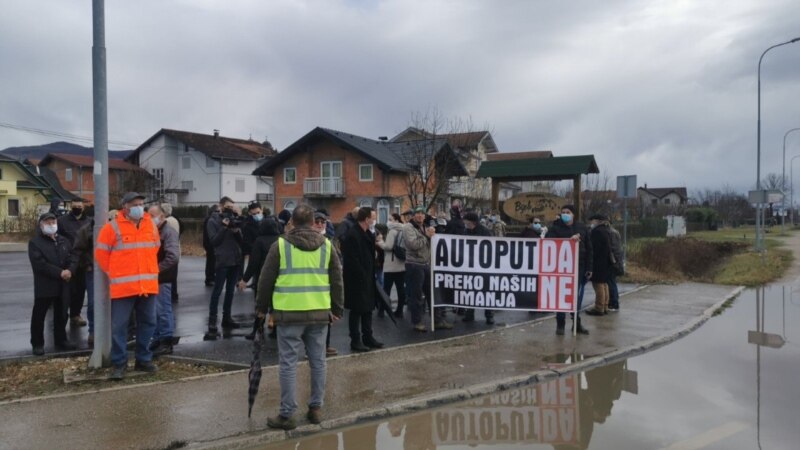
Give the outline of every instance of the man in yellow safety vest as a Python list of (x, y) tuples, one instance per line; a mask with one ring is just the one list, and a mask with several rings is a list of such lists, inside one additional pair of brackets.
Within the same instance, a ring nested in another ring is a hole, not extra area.
[(297, 408), (296, 395), (296, 371), (301, 345), (305, 346), (311, 373), (311, 396), (308, 402), (307, 420), (315, 425), (321, 422), (321, 408), (324, 396), (326, 372), (326, 336), (330, 321), (338, 321), (343, 312), (343, 285), (341, 264), (330, 241), (312, 228), (314, 221), (314, 209), (306, 205), (299, 205), (293, 211), (291, 221), (292, 229), (271, 246), (260, 275), (257, 294), (257, 314), (262, 318), (271, 310), (277, 331), (281, 396), (279, 415), (268, 420), (268, 427), (288, 430), (297, 427), (292, 415)]

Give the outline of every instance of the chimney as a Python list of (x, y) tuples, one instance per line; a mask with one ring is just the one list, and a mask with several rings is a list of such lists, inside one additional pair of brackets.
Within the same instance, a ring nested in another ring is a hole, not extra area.
[(377, 138), (381, 141), (388, 141), (388, 137), (386, 136), (380, 136)]
[(219, 130), (214, 128), (213, 133), (214, 138), (218, 138), (219, 136)]

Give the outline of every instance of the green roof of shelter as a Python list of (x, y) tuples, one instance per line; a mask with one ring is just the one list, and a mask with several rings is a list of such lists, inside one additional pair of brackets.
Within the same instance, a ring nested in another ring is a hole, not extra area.
[(599, 169), (593, 155), (582, 155), (578, 156), (567, 156), (547, 158), (535, 158), (487, 161), (482, 162), (476, 177), (491, 178), (497, 180), (518, 181), (541, 180), (558, 180), (571, 179), (582, 174), (599, 173)]

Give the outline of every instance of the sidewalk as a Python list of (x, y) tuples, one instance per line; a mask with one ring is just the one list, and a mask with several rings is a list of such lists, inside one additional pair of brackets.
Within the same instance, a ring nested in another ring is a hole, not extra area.
[[(322, 428), (336, 428), (362, 420), (400, 414), (436, 404), (457, 401), (508, 387), (522, 385), (638, 354), (672, 341), (701, 325), (722, 302), (738, 293), (739, 289), (726, 286), (687, 283), (675, 286), (651, 286), (623, 297), (621, 312), (603, 317), (584, 317), (584, 323), (592, 331), (590, 336), (555, 336), (553, 319), (492, 330), (479, 334), (329, 359), (327, 389)], [(286, 438), (287, 433), (266, 429), (266, 418), (276, 413), (279, 394), (277, 367), (265, 367), (252, 419), (247, 418), (247, 370), (173, 382), (108, 389), (95, 392), (0, 404), (0, 422), (3, 426), (0, 448), (164, 448), (179, 441), (196, 448), (244, 448)], [(586, 358), (581, 363), (556, 372), (542, 368), (546, 361), (563, 353), (579, 353)], [(298, 401), (302, 406), (307, 399), (308, 367), (302, 364), (298, 376)], [(290, 436), (321, 430), (319, 426), (308, 425), (302, 417), (305, 410), (303, 405), (296, 416), (300, 425)]]

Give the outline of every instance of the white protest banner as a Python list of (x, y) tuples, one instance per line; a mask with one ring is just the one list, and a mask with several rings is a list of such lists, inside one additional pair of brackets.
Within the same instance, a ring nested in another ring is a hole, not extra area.
[(578, 399), (580, 383), (579, 373), (533, 386), (498, 393), (454, 407), (437, 410), (432, 414), (432, 422), (433, 443), (437, 445), (541, 444), (563, 444), (578, 445), (580, 441), (580, 415)]
[(577, 309), (578, 275), (578, 241), (567, 239), (542, 239), (440, 235), (433, 235), (431, 250), (432, 289), (433, 307), (481, 308), (497, 310), (573, 312)]

